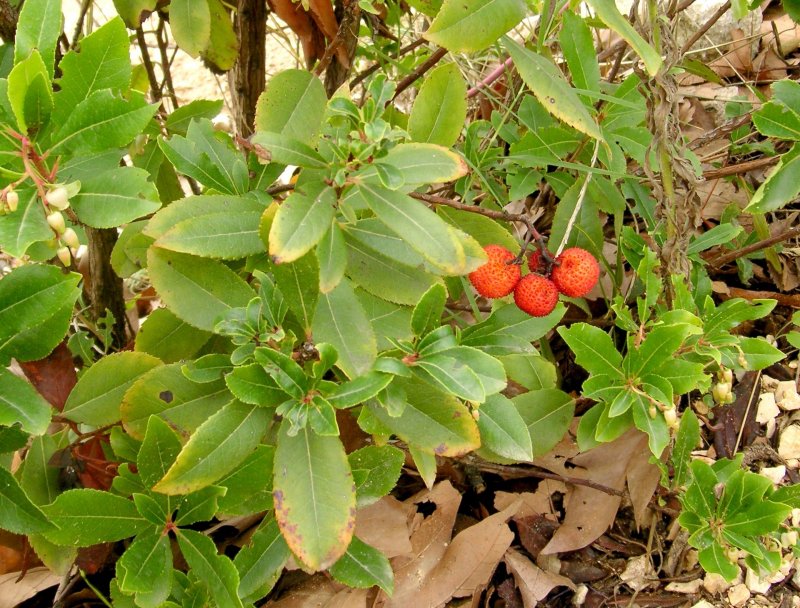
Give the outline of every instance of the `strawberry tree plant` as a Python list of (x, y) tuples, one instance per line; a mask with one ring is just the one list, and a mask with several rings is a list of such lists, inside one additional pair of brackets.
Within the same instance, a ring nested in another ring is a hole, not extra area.
[[(213, 125), (223, 103), (197, 99), (179, 107), (165, 102), (148, 54), (141, 65), (131, 65), (131, 30), (141, 37), (146, 12), (156, 10), (163, 29), (166, 5), (116, 2), (119, 15), (63, 47), (60, 1), (25, 0), (0, 80), (2, 210), (0, 247), (11, 263), (0, 285), (0, 527), (24, 536), (45, 566), (64, 574), (86, 546), (119, 543), (108, 593), (115, 606), (250, 606), (266, 597), (291, 559), (307, 571), (326, 571), (343, 584), (393, 591), (389, 559), (356, 535), (356, 511), (393, 491), (405, 463), (432, 487), (439, 459), (471, 454), (496, 463), (529, 463), (553, 449), (574, 422), (576, 399), (560, 385), (551, 345), (560, 337), (588, 373), (579, 396), (593, 404), (577, 423), (577, 444), (586, 451), (635, 427), (646, 434), (655, 461), (674, 443), (675, 489), (686, 486), (682, 519), (706, 569), (731, 574), (725, 550), (732, 543), (766, 570), (776, 562), (758, 538), (778, 531), (798, 493), (771, 489), (732, 461), (715, 468), (688, 462), (692, 440), (674, 432), (693, 416), (687, 395), (729, 402), (732, 371), (764, 369), (784, 356), (764, 340), (731, 335), (736, 326), (768, 315), (775, 302), (713, 301), (702, 253), (742, 232), (724, 224), (678, 248), (673, 211), (653, 198), (668, 189), (628, 165), (674, 176), (663, 137), (651, 146), (647, 84), (666, 73), (661, 55), (606, 0), (590, 2), (596, 16), (635, 49), (642, 68), (603, 85), (592, 45), (592, 23), (567, 9), (538, 28), (526, 43), (505, 35), (530, 14), (526, 2), (410, 2), (433, 20), (424, 37), (438, 48), (412, 54), (413, 65), (367, 70), (361, 90), (325, 87), (347, 61), (385, 54), (378, 41), (351, 46), (349, 60), (332, 45), (318, 58), (327, 78), (295, 68), (271, 76), (252, 108), (251, 132), (232, 135)], [(233, 66), (234, 29), (225, 4), (170, 1), (169, 27), (180, 48), (221, 70)], [(460, 53), (486, 52), (491, 46), (524, 82), (483, 119), (468, 120), (469, 90), (458, 64)], [(231, 517), (253, 517), (257, 527), (233, 557), (219, 552), (207, 529)], [(507, 207), (534, 192), (558, 202), (544, 238), (529, 213)], [(767, 523), (746, 527), (742, 486), (774, 505)], [(783, 179), (773, 175), (751, 204), (754, 212), (788, 203)], [(596, 313), (584, 298), (607, 302), (604, 323), (562, 322), (568, 306)], [(778, 137), (766, 119), (793, 99), (787, 89), (756, 116), (763, 134)], [(145, 298), (125, 304), (122, 279), (129, 294), (147, 289), (160, 306), (133, 315)], [(557, 36), (570, 79), (558, 68), (548, 45)], [(424, 75), (413, 102), (404, 103), (402, 93)], [(647, 240), (624, 221), (631, 214), (646, 227)], [(351, 17), (376, 6), (344, 2)], [(720, 482), (728, 492), (716, 504), (708, 496)], [(603, 251), (606, 238), (616, 242), (616, 261)], [(55, 388), (42, 376), (66, 379)], [(353, 428), (364, 445), (352, 447)]]

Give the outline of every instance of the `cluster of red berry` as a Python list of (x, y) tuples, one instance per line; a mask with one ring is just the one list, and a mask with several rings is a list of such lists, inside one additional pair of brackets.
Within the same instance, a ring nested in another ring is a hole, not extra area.
[(499, 298), (508, 295), (513, 291), (515, 303), (520, 309), (533, 316), (541, 317), (550, 314), (557, 304), (559, 292), (571, 297), (582, 297), (589, 293), (598, 281), (600, 270), (597, 260), (585, 249), (575, 247), (566, 249), (548, 265), (538, 249), (529, 256), (528, 263), (531, 272), (525, 276), (521, 276), (521, 267), (517, 264), (510, 263), (515, 257), (511, 251), (499, 245), (489, 245), (484, 248), (488, 256), (488, 262), (468, 275), (470, 281), (480, 295), (489, 298)]

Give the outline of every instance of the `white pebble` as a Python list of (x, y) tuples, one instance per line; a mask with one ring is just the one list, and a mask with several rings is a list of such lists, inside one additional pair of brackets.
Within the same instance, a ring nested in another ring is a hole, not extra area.
[(796, 382), (790, 380), (779, 382), (775, 391), (775, 399), (779, 407), (784, 410), (790, 411), (800, 409), (800, 396), (798, 393)]
[(780, 436), (778, 452), (781, 457), (787, 460), (800, 458), (800, 426), (796, 425), (790, 425), (783, 430)]
[(730, 588), (727, 593), (730, 604), (734, 606), (742, 606), (750, 597), (750, 592), (745, 584), (740, 583)]
[(780, 413), (780, 410), (776, 403), (776, 395), (769, 392), (765, 392), (760, 395), (756, 417), (756, 421), (761, 424), (765, 424), (777, 417)]

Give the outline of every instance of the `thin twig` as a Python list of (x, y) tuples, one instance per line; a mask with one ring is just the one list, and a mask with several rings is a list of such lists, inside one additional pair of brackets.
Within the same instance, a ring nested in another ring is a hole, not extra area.
[[(349, 85), (351, 89), (355, 87), (368, 77), (383, 67), (382, 63), (376, 63), (371, 66), (359, 74), (352, 80)], [(393, 57), (394, 59), (398, 59), (407, 53), (417, 48), (426, 42), (424, 39), (420, 38), (416, 40), (398, 50), (398, 51)]]
[(161, 101), (161, 94), (153, 64), (150, 57), (147, 45), (142, 28), (139, 27), (135, 29), (136, 37), (140, 50), (150, 86), (154, 101)]
[(428, 59), (416, 68), (405, 78), (398, 83), (396, 91), (392, 99), (396, 99), (398, 96), (438, 63), (448, 52), (446, 48), (440, 47), (430, 55)]
[(748, 112), (732, 119), (707, 132), (688, 143), (687, 148), (690, 150), (694, 150), (721, 137), (750, 122), (751, 118), (752, 112)]
[(709, 265), (713, 268), (719, 268), (725, 265), (749, 254), (762, 250), (800, 235), (800, 224), (785, 231), (752, 244), (726, 253), (718, 256), (709, 261)]
[(69, 46), (71, 50), (75, 49), (78, 43), (83, 27), (86, 15), (93, 0), (82, 0), (82, 1), (78, 18), (74, 31), (72, 40)]
[(510, 69), (513, 64), (513, 59), (509, 56), (504, 62), (499, 65), (474, 86), (467, 91), (467, 99), (475, 96), (483, 89), (491, 85), (499, 78)]
[(173, 111), (179, 107), (179, 106), (172, 79), (171, 70), (171, 63), (167, 55), (168, 40), (165, 34), (165, 22), (161, 13), (159, 13), (159, 24), (157, 30), (157, 41), (161, 59), (163, 76), (162, 89), (166, 86), (166, 91), (168, 96), (172, 102), (173, 106)]
[(707, 170), (703, 172), (703, 177), (707, 180), (711, 180), (734, 175), (745, 173), (755, 169), (765, 168), (777, 163), (781, 157), (779, 156), (766, 157), (714, 169)]

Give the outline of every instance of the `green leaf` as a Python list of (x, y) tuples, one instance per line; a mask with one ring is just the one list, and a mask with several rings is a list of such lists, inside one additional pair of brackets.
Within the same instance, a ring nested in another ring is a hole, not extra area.
[(256, 108), (255, 127), (256, 131), (264, 131), (286, 135), (309, 145), (313, 144), (319, 132), (325, 112), (327, 100), (324, 87), (319, 79), (308, 71), (292, 69), (280, 72), (270, 79), (264, 91), (259, 98)]
[(113, 0), (114, 7), (127, 26), (132, 29), (138, 28), (156, 8), (156, 0)]
[(800, 191), (800, 184), (795, 178), (800, 167), (800, 143), (796, 143), (789, 151), (782, 155), (775, 169), (771, 171), (767, 178), (756, 191), (744, 211), (751, 213), (765, 213), (779, 209), (796, 199)]
[(155, 491), (173, 495), (193, 492), (215, 482), (238, 465), (255, 449), (264, 434), (272, 416), (272, 410), (234, 401), (221, 409), (200, 425), (190, 438), (163, 479), (153, 487)]
[(171, 517), (168, 511), (169, 505), (161, 501), (157, 501), (149, 494), (133, 493), (132, 498), (138, 512), (143, 517), (152, 525), (160, 527), (164, 526)]
[(14, 42), (14, 63), (18, 64), (36, 50), (41, 54), (48, 73), (48, 80), (52, 80), (54, 72), (55, 54), (58, 39), (61, 34), (62, 28), (61, 0), (33, 0), (23, 4), (19, 14)]
[(575, 401), (568, 395), (562, 391), (555, 389), (543, 389), (524, 393), (513, 398), (512, 401), (525, 423), (531, 439), (534, 458), (547, 453), (561, 440), (571, 424), (575, 409)]
[(383, 408), (373, 403), (369, 403), (369, 411), (394, 434), (403, 440), (427, 451), (443, 456), (457, 457), (475, 449), (480, 446), (480, 434), (477, 426), (468, 409), (453, 396), (425, 383), (397, 378), (392, 382), (406, 391), (407, 404), (399, 416), (392, 416)]
[(410, 305), (417, 303), (425, 292), (441, 280), (421, 268), (409, 266), (398, 262), (367, 246), (357, 239), (347, 238), (347, 274), (352, 281), (363, 289), (385, 300), (399, 304)]
[(499, 244), (513, 251), (519, 249), (519, 244), (509, 231), (506, 224), (479, 214), (462, 210), (441, 206), (437, 209), (437, 213), (449, 223), (470, 235), (482, 246), (493, 244)]
[(473, 370), (460, 360), (443, 354), (435, 354), (418, 360), (412, 368), (415, 372), (420, 369), (423, 373), (417, 375), (425, 380), (432, 383), (447, 392), (469, 401), (483, 402), (486, 397), (484, 388), (480, 380)]
[(148, 271), (153, 285), (164, 303), (181, 319), (202, 330), (213, 331), (218, 320), (232, 308), (245, 307), (255, 294), (252, 288), (234, 272), (220, 262), (153, 247), (148, 252)]
[(107, 89), (102, 89), (91, 94), (77, 105), (55, 136), (52, 150), (54, 154), (89, 154), (104, 151), (112, 147), (123, 147), (130, 143), (144, 129), (155, 113), (157, 105), (147, 105), (143, 96), (136, 94), (127, 99), (115, 95)]
[(654, 417), (649, 414), (650, 403), (644, 396), (637, 396), (632, 406), (633, 419), (636, 427), (648, 435), (648, 444), (651, 451), (656, 457), (660, 456), (664, 449), (669, 443), (670, 436), (668, 427), (662, 413), (659, 410)]
[(70, 201), (79, 220), (96, 228), (110, 228), (127, 223), (155, 212), (161, 205), (155, 185), (148, 180), (149, 175), (146, 170), (133, 167), (120, 167), (82, 182), (80, 193)]
[(694, 238), (687, 249), (689, 255), (696, 254), (715, 246), (730, 243), (744, 231), (743, 227), (728, 223), (718, 225)]
[(218, 73), (226, 72), (234, 67), (238, 55), (239, 43), (228, 8), (219, 0), (207, 0), (211, 15), (210, 42), (206, 49), (201, 52), (201, 56), (206, 64), (217, 68)]
[(163, 364), (160, 360), (148, 354), (132, 352), (122, 352), (105, 356), (84, 372), (68, 397), (63, 412), (65, 417), (76, 422), (89, 424), (96, 427), (112, 424), (120, 420), (119, 406), (125, 393), (134, 382), (150, 370)]
[(436, 267), (449, 275), (465, 274), (473, 269), (468, 266), (464, 247), (451, 228), (431, 210), (421, 203), (401, 193), (363, 183), (355, 187), (355, 192), (379, 219)]
[(275, 460), (273, 490), (276, 519), (289, 548), (311, 570), (326, 569), (345, 553), (353, 535), (356, 498), (352, 473), (339, 437), (319, 436), (306, 426), (293, 436), (289, 435), (290, 424), (285, 420), (279, 430)]
[(429, 17), (435, 17), (442, 5), (442, 0), (408, 0), (407, 4), (425, 15)]
[(218, 499), (218, 512), (231, 515), (245, 515), (261, 511), (271, 510), (273, 505), (272, 496), (272, 479), (273, 463), (275, 447), (261, 444), (246, 458), (244, 462), (232, 472), (218, 481), (216, 485), (224, 487), (227, 491), (225, 495)]
[(212, 520), (218, 511), (218, 501), (226, 492), (226, 488), (216, 485), (211, 485), (191, 493), (183, 497), (178, 508), (178, 515), (174, 523), (179, 526), (188, 526), (200, 522), (206, 522)]
[(651, 373), (656, 373), (663, 367), (668, 368), (676, 352), (690, 334), (701, 333), (702, 329), (686, 324), (672, 325), (657, 327), (650, 332), (638, 348), (632, 349), (627, 355), (625, 365), (629, 375), (636, 377)]
[(117, 581), (120, 589), (127, 593), (148, 592), (159, 586), (154, 581), (171, 576), (172, 560), (169, 537), (163, 534), (158, 530), (154, 530), (139, 535), (118, 560), (116, 567)]
[(517, 25), (528, 14), (524, 0), (445, 0), (438, 14), (424, 34), (425, 38), (452, 51), (470, 52), (483, 50), (498, 40), (498, 38)]
[(391, 375), (378, 372), (369, 372), (352, 380), (339, 384), (329, 393), (324, 396), (335, 408), (342, 409), (358, 405), (377, 395), (382, 390), (393, 380)]
[(704, 520), (708, 521), (716, 512), (716, 500), (714, 492), (718, 480), (716, 475), (709, 465), (699, 460), (693, 460), (690, 464), (692, 475), (692, 481), (688, 486), (682, 500), (685, 508), (696, 514)]
[(574, 90), (568, 84), (561, 73), (550, 60), (521, 46), (507, 37), (504, 42), (523, 80), (543, 106), (550, 114), (579, 131), (595, 139), (602, 140), (602, 134), (597, 124)]
[(259, 227), (263, 209), (244, 212), (233, 213), (227, 212), (209, 213), (183, 220), (176, 224), (155, 241), (155, 246), (175, 251), (206, 257), (224, 259), (236, 259), (265, 252), (265, 248), (259, 236)]
[(63, 339), (69, 328), (73, 313), (73, 302), (67, 301), (59, 310), (43, 323), (16, 334), (2, 345), (0, 356), (9, 356), (20, 362), (35, 361), (47, 357)]
[(351, 453), (348, 457), (356, 487), (357, 505), (363, 507), (373, 503), (389, 493), (395, 486), (399, 478), (404, 461), (404, 455), (402, 451), (392, 446), (384, 445), (382, 446), (367, 446)]
[(745, 509), (725, 519), (725, 527), (728, 531), (740, 534), (753, 536), (769, 534), (778, 530), (781, 524), (791, 513), (792, 509), (788, 505), (762, 500), (750, 502)]
[(49, 120), (53, 107), (53, 98), (48, 76), (45, 65), (39, 52), (34, 49), (28, 57), (17, 64), (8, 75), (8, 98), (20, 130), (24, 133), (33, 134)]
[(225, 379), (228, 386), (235, 397), (245, 403), (262, 406), (276, 406), (286, 400), (286, 393), (276, 383), (260, 364), (251, 364), (244, 366), (237, 366)]
[[(236, 215), (263, 214), (265, 210), (264, 204), (248, 197), (225, 195), (200, 195), (186, 197), (175, 201), (157, 212), (147, 224), (144, 230), (144, 234), (155, 239), (160, 238), (177, 225), (192, 219), (200, 220), (207, 215), (218, 219), (223, 215), (235, 216)], [(259, 247), (258, 251), (263, 251), (263, 247)]]
[(588, 0), (588, 4), (594, 11), (597, 17), (611, 29), (622, 37), (641, 58), (649, 75), (654, 77), (662, 66), (662, 59), (659, 53), (643, 39), (641, 35), (635, 30), (626, 17), (622, 15), (613, 0)]
[(46, 431), (50, 422), (51, 412), (50, 404), (26, 381), (4, 368), (0, 368), (0, 424), (8, 426), (19, 424), (21, 429), (33, 435), (41, 435)]
[(194, 357), (203, 345), (211, 338), (212, 334), (196, 328), (181, 320), (166, 308), (158, 308), (150, 313), (136, 335), (134, 350), (138, 352), (146, 353), (159, 358), (165, 363), (172, 363)]
[(453, 151), (434, 143), (401, 143), (390, 150), (388, 154), (369, 165), (357, 175), (363, 179), (368, 179), (376, 185), (380, 185), (380, 181), (375, 179), (376, 170), (378, 166), (391, 167), (397, 170), (402, 178), (403, 185), (410, 187), (436, 182), (448, 182), (453, 181), (467, 174), (468, 168), (463, 158)]
[(89, 546), (106, 542), (113, 542), (134, 536), (151, 525), (140, 515), (133, 502), (125, 498), (103, 491), (88, 489), (78, 489), (65, 492), (58, 497), (54, 503), (43, 508), (44, 513), (58, 529), (44, 533), (47, 539), (59, 545)]
[(15, 534), (31, 534), (44, 532), (50, 530), (52, 526), (45, 515), (37, 506), (33, 504), (12, 474), (6, 469), (0, 466), (0, 527)]
[(274, 518), (267, 517), (252, 536), (248, 544), (242, 547), (234, 559), (234, 564), (239, 572), (240, 580), (238, 594), (246, 602), (254, 602), (266, 596), (274, 586), (281, 574), (286, 563), (290, 556), (290, 552)]
[(4, 350), (7, 343), (18, 333), (44, 323), (63, 308), (66, 302), (74, 303), (80, 292), (78, 285), (81, 276), (76, 273), (63, 274), (58, 268), (50, 265), (29, 264), (17, 268), (0, 281), (0, 353)]
[(129, 88), (131, 79), (130, 43), (123, 21), (116, 17), (81, 39), (79, 49), (69, 51), (58, 64), (62, 75), (58, 81), (59, 91), (55, 93), (55, 105), (52, 117), (54, 124), (62, 124), (69, 116), (79, 103), (95, 92), (104, 89), (110, 89), (116, 92), (124, 92)]
[(196, 577), (207, 585), (217, 605), (229, 608), (242, 608), (242, 603), (237, 594), (239, 583), (238, 572), (230, 559), (217, 553), (216, 546), (211, 538), (193, 530), (183, 529), (176, 536), (183, 556)]
[(433, 143), (446, 147), (452, 146), (457, 140), (466, 121), (467, 104), (466, 100), (467, 86), (456, 63), (449, 63), (436, 68), (429, 73), (419, 91), (413, 105), (409, 119), (408, 130), (413, 141)]
[(234, 148), (229, 137), (215, 130), (209, 119), (194, 119), (189, 124), (185, 138), (174, 134), (170, 139), (158, 138), (158, 144), (164, 154), (177, 171), (195, 179), (204, 185), (220, 192), (234, 194), (243, 194), (249, 190), (249, 177), (247, 165), (240, 155)]
[(181, 363), (175, 363), (154, 368), (137, 380), (126, 392), (120, 407), (123, 424), (127, 432), (136, 439), (143, 439), (150, 416), (154, 414), (162, 418), (183, 437), (187, 436), (209, 418), (232, 400), (232, 396), (222, 380), (202, 384), (193, 382), (185, 377), (181, 371)]
[[(763, 369), (785, 358), (785, 354), (762, 338), (755, 337), (753, 338), (739, 338), (738, 345), (747, 363), (746, 369), (753, 370), (758, 370)], [(733, 368), (739, 368), (739, 351), (731, 352), (727, 351), (723, 351), (723, 359), (727, 366)]]
[(169, 20), (171, 33), (180, 48), (192, 57), (197, 57), (201, 51), (205, 50), (209, 43), (211, 31), (211, 15), (207, 0), (172, 0), (169, 5)]
[(499, 456), (515, 461), (527, 462), (532, 461), (533, 457), (531, 435), (528, 431), (526, 423), (515, 406), (514, 402), (502, 395), (496, 394), (491, 396), (476, 410), (478, 414), (477, 425), (480, 430), (482, 447), (487, 448)]
[(600, 93), (600, 72), (591, 31), (585, 20), (571, 11), (565, 11), (562, 16), (562, 28), (559, 34), (559, 41), (568, 65), (573, 84), (576, 88)]
[(258, 347), (255, 352), (255, 359), (275, 381), (281, 389), (296, 399), (303, 399), (307, 394), (309, 387), (309, 381), (302, 367), (291, 357), (269, 347)]
[(677, 489), (681, 487), (687, 482), (691, 460), (691, 453), (700, 441), (700, 429), (698, 420), (692, 409), (688, 408), (682, 415), (680, 425), (675, 439), (675, 443), (670, 457), (673, 465), (674, 472), (673, 476), (672, 487)]
[(269, 252), (274, 264), (290, 263), (301, 257), (317, 244), (331, 227), (335, 213), (336, 193), (332, 188), (323, 185), (322, 189), (314, 189), (306, 193), (296, 190), (278, 207), (269, 234)]
[[(315, 341), (328, 343), (335, 347), (339, 355), (337, 366), (351, 379), (368, 371), (377, 357), (377, 343), (368, 318), (355, 294), (349, 281), (343, 279), (336, 288), (326, 294), (320, 294), (313, 320), (313, 333)], [(359, 339), (353, 339), (353, 332), (357, 332)]]
[(428, 289), (419, 299), (413, 310), (411, 321), (412, 330), (416, 336), (422, 336), (439, 326), (444, 309), (447, 297), (447, 292), (444, 286), (440, 284), (435, 284)]
[(284, 296), (289, 309), (304, 329), (307, 336), (311, 336), (311, 328), (319, 298), (319, 270), (316, 258), (313, 254), (309, 253), (292, 263), (273, 266), (273, 272), (277, 285)]
[(592, 374), (606, 374), (613, 378), (622, 378), (622, 357), (615, 347), (609, 335), (601, 329), (585, 323), (572, 324), (569, 328), (559, 327), (558, 332), (576, 356), (576, 362)]
[(729, 581), (734, 579), (741, 573), (738, 565), (731, 563), (723, 547), (718, 542), (712, 542), (709, 546), (699, 551), (698, 557), (701, 565), (707, 572), (719, 574)]
[(343, 234), (338, 222), (334, 221), (320, 240), (315, 251), (319, 265), (319, 290), (323, 293), (327, 293), (337, 286), (344, 275), (347, 265), (347, 250)]
[(169, 424), (157, 416), (153, 415), (148, 420), (146, 432), (137, 456), (137, 468), (144, 486), (150, 488), (162, 479), (174, 462), (183, 447), (180, 439), (176, 432), (170, 428)]
[(6, 253), (18, 258), (23, 257), (30, 246), (35, 243), (52, 239), (53, 233), (47, 222), (39, 196), (35, 189), (22, 186), (17, 190), (19, 197), (19, 206), (15, 212), (0, 216), (0, 248)]
[(387, 557), (379, 550), (365, 543), (354, 536), (345, 554), (334, 564), (330, 568), (331, 575), (338, 581), (354, 588), (369, 588), (377, 585), (391, 596), (393, 591), (394, 577), (392, 568)]
[(557, 383), (557, 373), (554, 364), (538, 354), (507, 355), (501, 359), (505, 368), (508, 378), (519, 384), (528, 390), (533, 391), (545, 388), (555, 388)]
[(259, 156), (268, 161), (288, 165), (293, 165), (313, 169), (325, 169), (328, 165), (327, 161), (310, 146), (288, 136), (270, 132), (258, 132), (251, 139)]
[(181, 106), (170, 113), (165, 122), (168, 133), (186, 135), (189, 126), (193, 120), (200, 120), (204, 119), (211, 120), (219, 114), (224, 104), (224, 100), (212, 100), (196, 99)]

